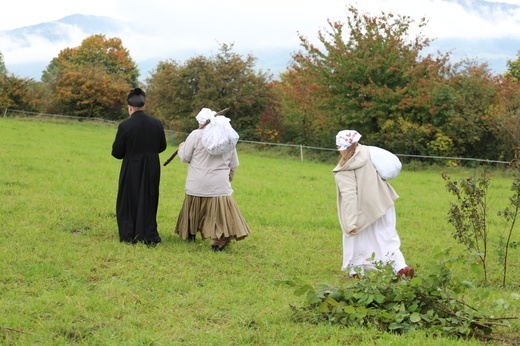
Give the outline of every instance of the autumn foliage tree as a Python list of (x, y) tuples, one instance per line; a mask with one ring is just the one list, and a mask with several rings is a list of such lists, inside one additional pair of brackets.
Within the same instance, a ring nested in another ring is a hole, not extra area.
[(520, 50), (516, 58), (507, 62), (507, 71), (499, 79), (497, 96), (498, 100), (493, 111), (496, 115), (495, 119), (499, 125), (502, 137), (509, 139), (509, 145), (516, 155), (516, 160), (520, 154)]
[(0, 76), (0, 90), (3, 90), (0, 94), (0, 108), (7, 108), (22, 111), (38, 111), (37, 99), (33, 96), (35, 95), (34, 91), (37, 84), (33, 79), (27, 78), (21, 78), (13, 74), (8, 74), (4, 76)]
[(8, 108), (9, 106), (9, 99), (7, 95), (6, 94), (7, 82), (7, 78), (8, 72), (5, 65), (3, 57), (3, 55), (0, 51), (0, 104), (0, 108)]
[(0, 52), (0, 78), (6, 76), (8, 73), (7, 68), (6, 68), (2, 52)]
[(519, 52), (518, 50), (516, 59), (511, 59), (507, 61), (507, 70), (505, 74), (505, 77), (514, 79), (515, 81), (520, 82), (520, 50)]
[(279, 81), (274, 80), (270, 82), (270, 86), (273, 91), (266, 107), (260, 116), (255, 130), (257, 138), (260, 141), (272, 143), (277, 143), (286, 142), (287, 140), (286, 134), (287, 128), (282, 117), (281, 104), (282, 99), (276, 92)]
[(450, 78), (453, 89), (452, 97), (455, 101), (452, 114), (444, 125), (445, 133), (449, 133), (453, 141), (453, 146), (456, 150), (455, 154), (459, 156), (466, 156), (483, 159), (498, 160), (510, 159), (512, 152), (508, 143), (511, 138), (501, 135), (502, 131), (498, 112), (500, 100), (501, 78), (494, 75), (486, 64), (468, 60), (455, 64), (454, 75)]
[[(434, 122), (442, 123), (449, 117), (451, 105), (447, 85), (449, 69), (448, 60), (449, 54), (437, 56), (419, 54), (430, 44), (430, 40), (420, 35), (411, 38), (410, 32), (414, 21), (408, 17), (382, 13), (379, 17), (361, 13), (353, 6), (348, 8), (346, 24), (340, 21), (328, 21), (329, 28), (318, 33), (320, 46), (312, 43), (305, 37), (300, 36), (303, 50), (294, 55), (294, 63), (307, 73), (307, 83), (319, 83), (322, 87), (315, 90), (326, 100), (318, 103), (322, 115), (327, 118), (328, 136), (333, 139), (338, 130), (349, 128), (355, 129), (362, 133), (368, 143), (385, 146), (397, 152), (421, 154), (441, 153), (438, 145), (434, 151), (429, 143), (446, 136)], [(419, 30), (427, 23), (423, 18), (418, 25)]]
[[(397, 153), (415, 156), (471, 157), (483, 159), (509, 159), (512, 155), (511, 134), (505, 135), (506, 128), (514, 128), (518, 103), (518, 87), (515, 83), (520, 64), (516, 61), (510, 61), (508, 74), (503, 78), (494, 76), (486, 65), (467, 60), (454, 64), (449, 61), (450, 53), (424, 54), (431, 41), (420, 33), (427, 22), (423, 17), (414, 29), (415, 21), (407, 16), (381, 13), (378, 17), (362, 13), (352, 6), (347, 9), (347, 22), (328, 20), (328, 29), (318, 32), (319, 45), (300, 35), (302, 50), (293, 55), (293, 64), (284, 75), (278, 89), (282, 97), (282, 117), (286, 128), (295, 128), (293, 124), (300, 124), (295, 138), (308, 145), (332, 146), (336, 131), (347, 128), (358, 130), (363, 135), (365, 143), (385, 147)], [(330, 145), (323, 145), (320, 138), (328, 138)]]
[(138, 86), (139, 72), (135, 63), (131, 58), (128, 50), (122, 46), (122, 41), (118, 38), (106, 38), (103, 34), (89, 36), (83, 40), (79, 47), (63, 49), (58, 56), (51, 61), (42, 75), (42, 81), (52, 89), (52, 99), (51, 112), (88, 117), (100, 117), (108, 119), (118, 119), (126, 116), (124, 108), (126, 95), (131, 88)]
[(329, 98), (328, 90), (319, 83), (312, 76), (309, 69), (305, 66), (292, 65), (280, 75), (280, 82), (274, 85), (274, 90), (280, 101), (280, 109), (285, 130), (285, 141), (298, 144), (323, 146), (327, 147), (331, 145), (331, 139), (327, 137), (330, 130), (330, 122), (323, 110), (325, 103)]
[(216, 111), (226, 108), (231, 108), (226, 114), (231, 120), (233, 126), (243, 139), (254, 139), (256, 135), (255, 130), (260, 116), (267, 105), (270, 98), (269, 76), (266, 72), (254, 70), (256, 58), (251, 55), (244, 57), (232, 51), (233, 45), (222, 44), (218, 53), (213, 57), (197, 56), (189, 59), (183, 64), (171, 60), (160, 62), (157, 67), (146, 81), (149, 98), (148, 105), (150, 112), (163, 120), (168, 128), (180, 131), (189, 132), (197, 125), (193, 118), (204, 106)]
[(173, 60), (161, 61), (154, 70), (146, 81), (147, 83), (147, 109), (153, 114), (164, 122), (166, 128), (188, 133), (194, 128), (193, 118), (196, 110), (205, 107), (215, 109), (219, 106), (209, 100), (205, 101), (199, 101), (199, 98), (205, 98), (199, 93), (200, 89), (199, 83), (204, 83), (203, 81), (209, 69), (209, 60), (201, 55), (188, 60), (184, 66)]
[(504, 139), (505, 151), (514, 154), (504, 157), (504, 159), (510, 159), (514, 156), (517, 161), (520, 157), (520, 81), (507, 72), (498, 78), (496, 101), (490, 111), (494, 116), (494, 119), (497, 125), (497, 137)]
[(7, 108), (24, 111), (37, 111), (37, 101), (34, 96), (37, 88), (37, 84), (33, 79), (27, 78), (21, 78), (13, 74), (9, 74), (4, 62), (2, 53), (0, 51), (0, 109)]

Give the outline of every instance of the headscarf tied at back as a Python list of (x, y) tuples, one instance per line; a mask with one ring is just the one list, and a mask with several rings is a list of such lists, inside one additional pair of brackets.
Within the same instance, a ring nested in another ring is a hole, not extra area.
[(195, 117), (199, 124), (205, 124), (208, 119), (212, 119), (215, 115), (217, 113), (208, 108), (202, 108), (200, 112), (198, 113), (196, 117)]
[(347, 150), (353, 143), (357, 143), (360, 139), (362, 137), (357, 131), (353, 130), (341, 130), (336, 136), (336, 145), (339, 147), (338, 150), (341, 151)]

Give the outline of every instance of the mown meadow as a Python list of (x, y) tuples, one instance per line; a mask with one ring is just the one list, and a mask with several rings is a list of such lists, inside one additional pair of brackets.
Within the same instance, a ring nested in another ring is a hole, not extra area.
[[(175, 222), (183, 200), (187, 166), (176, 159), (162, 170), (158, 223), (163, 242), (156, 247), (119, 244), (115, 214), (115, 203), (120, 162), (109, 155), (116, 128), (115, 124), (37, 119), (0, 118), (0, 345), (332, 345), (345, 344), (368, 345), (481, 345), (482, 341), (429, 336), (422, 330), (401, 335), (381, 332), (377, 328), (347, 327), (325, 323), (316, 324), (293, 320), (290, 305), (303, 301), (291, 288), (276, 283), (280, 280), (300, 279), (312, 285), (327, 283), (340, 287), (354, 284), (341, 271), (341, 231), (337, 221), (335, 185), (331, 171), (335, 163), (301, 162), (298, 157), (266, 155), (243, 143), (238, 145), (240, 164), (233, 182), (234, 196), (253, 233), (246, 239), (232, 244), (222, 253), (210, 251), (209, 241), (183, 242), (174, 233)], [(431, 271), (437, 264), (433, 256), (434, 248), (452, 248), (453, 253), (470, 254), (452, 238), (453, 228), (446, 219), (449, 206), (453, 200), (440, 174), (445, 170), (453, 177), (469, 177), (482, 169), (405, 166), (399, 177), (391, 182), (400, 196), (396, 207), (403, 252), (409, 265), (414, 266), (418, 275)], [(501, 268), (491, 247), (489, 258), (489, 286), (482, 286), (482, 276), (462, 266), (454, 269), (454, 273), (475, 284), (475, 291), (465, 291), (464, 298), (468, 303), (492, 314), (519, 317), (520, 248), (510, 252), (507, 286), (501, 287)], [(502, 169), (493, 169), (488, 199), (491, 215), (508, 204), (512, 177)], [(520, 337), (520, 321), (511, 319), (511, 326), (497, 329), (498, 336)], [(505, 229), (498, 218), (490, 216), (491, 238), (494, 242)], [(164, 162), (177, 147), (171, 143), (160, 159)], [(477, 291), (491, 288), (491, 294), (483, 301)], [(519, 230), (515, 230), (514, 237), (518, 242)]]

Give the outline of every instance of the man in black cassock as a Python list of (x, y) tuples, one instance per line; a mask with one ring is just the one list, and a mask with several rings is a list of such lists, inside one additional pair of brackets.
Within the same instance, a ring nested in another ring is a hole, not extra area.
[(112, 156), (123, 160), (120, 171), (116, 210), (120, 241), (128, 243), (143, 242), (151, 247), (161, 242), (157, 227), (157, 222), (156, 218), (159, 199), (160, 167), (159, 153), (163, 152), (167, 147), (165, 133), (162, 123), (157, 119), (145, 113), (144, 108), (146, 101), (145, 92), (139, 88), (134, 88), (127, 97), (128, 109), (130, 117), (119, 124), (116, 136), (112, 148)]

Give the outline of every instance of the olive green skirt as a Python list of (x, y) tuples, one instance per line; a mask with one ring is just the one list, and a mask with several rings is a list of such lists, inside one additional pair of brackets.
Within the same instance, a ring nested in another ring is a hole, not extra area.
[(202, 239), (209, 238), (213, 240), (217, 239), (238, 240), (242, 240), (250, 234), (250, 230), (235, 201), (232, 196), (209, 197), (199, 197), (186, 194), (181, 211), (178, 216), (175, 232), (184, 240), (188, 239), (188, 234), (195, 235), (200, 232)]

